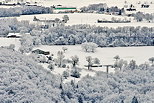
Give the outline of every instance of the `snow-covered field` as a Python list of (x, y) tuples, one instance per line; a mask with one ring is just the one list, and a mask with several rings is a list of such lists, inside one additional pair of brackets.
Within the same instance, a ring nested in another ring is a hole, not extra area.
[[(68, 15), (70, 20), (69, 20), (67, 24), (66, 22), (66, 25), (70, 25), (85, 24), (100, 26), (105, 27), (103, 26), (110, 27), (116, 27), (114, 28), (119, 27), (128, 26), (132, 26), (137, 27), (135, 26), (140, 26), (144, 27), (142, 26), (154, 27), (154, 23), (139, 22), (123, 23), (97, 23), (97, 20), (100, 19), (100, 20), (104, 18), (108, 20), (110, 20), (112, 17), (124, 19), (125, 17), (124, 15), (123, 17), (121, 16), (107, 15), (103, 14), (87, 13), (75, 13), (71, 14), (46, 14), (30, 15), (24, 15), (16, 18), (20, 21), (23, 20), (28, 20), (31, 22), (29, 23), (34, 23), (33, 20), (34, 16), (35, 16), (40, 19), (53, 19), (58, 18), (63, 19), (61, 18), (65, 15)], [(133, 18), (129, 18), (133, 21), (134, 21)], [(129, 19), (128, 17), (125, 18)]]
[(9, 46), (10, 44), (14, 44), (15, 46), (15, 50), (18, 50), (20, 46), (20, 43), (19, 38), (0, 38), (0, 46)]
[[(62, 51), (62, 47), (67, 47), (68, 49), (69, 50), (65, 53), (65, 57), (68, 58), (72, 57), (70, 56), (78, 55), (80, 59), (80, 65), (82, 66), (86, 64), (87, 63), (85, 59), (86, 56), (92, 56), (93, 58), (96, 57), (100, 59), (102, 64), (113, 64), (114, 62), (113, 56), (119, 55), (121, 58), (122, 59), (130, 61), (131, 59), (136, 60), (137, 64), (145, 63), (146, 60), (148, 63), (148, 59), (151, 57), (154, 57), (153, 50), (154, 52), (154, 48), (153, 46), (143, 47), (113, 47), (101, 48), (97, 48), (97, 49), (96, 53), (87, 53), (83, 52), (80, 45), (70, 46), (72, 45), (58, 46), (51, 46), (43, 45), (41, 46), (34, 48), (35, 49), (39, 48), (40, 49), (47, 51), (49, 51), (56, 56), (58, 51)], [(0, 46), (9, 46), (11, 44), (15, 44), (16, 48), (17, 51), (20, 46), (20, 43), (19, 38), (0, 38)]]
[(57, 5), (62, 4), (60, 5), (73, 6), (79, 7), (88, 6), (90, 4), (102, 3), (106, 3), (110, 6), (116, 6), (123, 7), (123, 6), (125, 2), (126, 1), (127, 1), (128, 4), (132, 4), (130, 3), (135, 4), (136, 4), (140, 1), (141, 1), (141, 3), (147, 2), (148, 3), (153, 2), (153, 0), (128, 0), (130, 1), (126, 0), (80, 0), (81, 1), (76, 0), (72, 0), (74, 1), (70, 0), (42, 0), (38, 1), (43, 5), (46, 6)]
[(68, 49), (65, 54), (65, 58), (70, 58), (70, 57), (75, 55), (79, 56), (80, 62), (79, 64), (82, 66), (86, 64), (87, 64), (85, 57), (88, 56), (92, 56), (94, 58), (96, 57), (100, 59), (102, 64), (104, 65), (109, 64), (113, 64), (114, 62), (114, 61), (113, 57), (117, 55), (119, 55), (121, 59), (127, 60), (128, 61), (132, 60), (136, 60), (137, 64), (145, 63), (147, 61), (148, 63), (148, 59), (151, 57), (154, 57), (153, 50), (154, 52), (154, 47), (151, 46), (147, 47), (113, 47), (101, 48), (97, 48), (97, 51), (94, 53), (87, 53), (82, 50), (80, 45), (75, 45), (77, 46), (43, 46), (37, 47), (37, 48), (47, 51), (49, 51), (56, 56), (58, 51), (62, 51), (62, 47), (67, 47)]
[[(134, 22), (133, 18), (131, 18), (132, 22), (130, 23), (97, 23), (97, 20), (100, 19), (105, 19), (109, 20), (113, 17), (119, 18), (124, 20), (125, 16), (121, 16), (107, 15), (103, 14), (89, 13), (76, 13), (72, 14), (48, 14), (30, 15), (24, 15), (16, 18), (19, 20), (29, 20), (32, 24), (34, 16), (41, 19), (50, 19), (61, 18), (65, 15), (68, 15), (70, 19), (66, 25), (86, 24), (94, 25), (99, 26), (105, 27), (104, 26), (109, 27), (113, 27), (134, 26), (143, 26), (154, 27), (154, 23), (150, 23), (142, 22), (143, 23)], [(90, 4), (105, 3), (107, 3), (108, 6), (117, 6), (123, 9), (124, 5), (128, 5), (133, 4), (137, 10), (137, 11), (141, 11), (147, 13), (154, 13), (154, 3), (152, 4), (149, 3), (154, 2), (151, 0), (131, 0), (127, 1), (127, 3), (125, 3), (125, 0), (91, 0), (80, 0), (80, 2), (77, 0), (63, 0), (65, 1), (59, 0), (44, 0), (46, 1), (39, 0), (38, 3), (43, 5), (44, 6), (49, 6), (56, 5), (60, 4), (66, 6), (74, 6), (78, 8), (80, 8), (84, 6), (86, 6)], [(150, 6), (149, 8), (142, 8), (140, 7), (142, 6), (140, 5), (144, 3), (150, 4)], [(140, 1), (142, 2), (139, 5), (138, 2)], [(35, 2), (32, 0), (30, 0), (30, 2)], [(129, 20), (129, 17), (125, 17), (128, 18)], [(1, 19), (3, 19), (2, 17)]]
[[(81, 78), (87, 75), (88, 74), (92, 76), (94, 76), (96, 71), (102, 71), (106, 72), (106, 67), (92, 68), (92, 71), (87, 70), (87, 68), (83, 66), (87, 64), (86, 58), (87, 56), (91, 56), (94, 58), (96, 57), (100, 59), (102, 65), (106, 65), (110, 64), (112, 65), (115, 61), (113, 58), (114, 56), (119, 55), (121, 59), (128, 60), (126, 61), (134, 60), (139, 64), (147, 62), (150, 57), (154, 57), (153, 50), (154, 52), (154, 47), (151, 46), (147, 47), (121, 47), (109, 48), (111, 47), (103, 48), (97, 48), (96, 52), (94, 53), (88, 53), (84, 52), (81, 48), (81, 45), (77, 45), (73, 46), (69, 45), (61, 46), (50, 46), (44, 45), (40, 46), (33, 49), (41, 49), (45, 51), (50, 51), (51, 54), (54, 54), (55, 59), (57, 57), (57, 53), (58, 51), (62, 51), (62, 47), (67, 47), (68, 49), (65, 54), (64, 53), (66, 59), (76, 55), (79, 57), (79, 67), (83, 68), (80, 73), (81, 73)], [(0, 46), (8, 46), (11, 44), (15, 44), (16, 49), (17, 51), (20, 46), (20, 44), (19, 39), (15, 38), (0, 38)], [(59, 75), (62, 75), (63, 71), (67, 70), (67, 68), (55, 68), (55, 69), (52, 73)], [(71, 80), (74, 80), (74, 78), (70, 76), (69, 78), (64, 81), (65, 82), (67, 82)], [(44, 66), (43, 67), (49, 70), (47, 66), (49, 65), (45, 63), (40, 65)], [(114, 69), (112, 68), (110, 68), (109, 72), (114, 72)], [(76, 81), (79, 81), (81, 79), (76, 79)], [(71, 70), (69, 69), (68, 69), (69, 71)]]
[[(57, 56), (57, 52), (60, 51), (62, 51), (62, 47), (67, 47), (68, 49), (64, 55), (65, 55), (65, 59), (70, 59), (70, 57), (77, 55), (79, 58), (79, 65), (77, 65), (81, 68), (85, 68), (80, 71), (82, 77), (75, 80), (78, 81), (83, 77), (89, 74), (91, 76), (93, 76), (97, 73), (95, 72), (101, 71), (106, 72), (106, 67), (97, 67), (91, 68), (93, 69), (89, 71), (86, 67), (83, 66), (87, 64), (86, 57), (88, 56), (92, 56), (92, 58), (97, 58), (99, 59), (101, 64), (104, 65), (110, 65), (114, 64), (115, 60), (113, 58), (114, 56), (119, 55), (121, 59), (127, 60), (128, 62), (132, 60), (135, 60), (137, 64), (139, 64), (149, 62), (148, 60), (150, 57), (154, 57), (153, 50), (154, 52), (154, 47), (151, 46), (147, 47), (125, 47), (105, 48), (97, 48), (97, 51), (94, 53), (87, 53), (82, 50), (81, 45), (69, 46), (71, 45), (67, 46), (41, 46), (33, 49), (41, 49), (46, 51), (50, 51), (51, 54), (54, 54), (54, 58), (58, 57)], [(67, 69), (68, 68), (56, 68), (51, 72), (58, 75), (62, 75), (63, 71), (67, 71), (65, 70), (71, 71), (71, 68)], [(69, 78), (64, 80), (64, 82), (68, 82), (72, 80), (74, 80), (74, 78), (70, 76)], [(41, 64), (42, 66), (48, 70), (49, 70), (47, 66), (49, 65), (47, 64)], [(114, 72), (114, 68), (110, 68), (109, 70), (110, 74), (112, 72)]]

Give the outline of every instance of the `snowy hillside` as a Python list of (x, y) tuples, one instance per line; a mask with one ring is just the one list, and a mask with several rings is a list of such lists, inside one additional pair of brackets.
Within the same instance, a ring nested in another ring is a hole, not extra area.
[[(57, 76), (50, 74), (46, 71), (44, 69), (31, 59), (30, 58), (23, 55), (18, 52), (1, 48), (0, 49), (0, 73), (1, 77), (0, 94), (0, 103), (13, 102), (11, 103), (27, 102), (27, 103), (34, 102), (41, 102), (51, 103), (55, 101), (56, 100), (60, 102), (63, 99), (58, 98), (60, 95), (61, 90), (57, 87), (60, 86), (60, 81), (58, 77), (59, 76)], [(49, 97), (45, 97), (47, 93)]]

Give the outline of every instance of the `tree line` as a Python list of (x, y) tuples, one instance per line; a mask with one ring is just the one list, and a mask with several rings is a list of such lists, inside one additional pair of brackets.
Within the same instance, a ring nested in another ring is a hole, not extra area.
[(38, 6), (21, 6), (21, 7), (7, 8), (1, 8), (0, 11), (0, 17), (10, 17), (24, 15), (39, 14), (51, 13), (52, 12), (50, 8), (46, 7)]

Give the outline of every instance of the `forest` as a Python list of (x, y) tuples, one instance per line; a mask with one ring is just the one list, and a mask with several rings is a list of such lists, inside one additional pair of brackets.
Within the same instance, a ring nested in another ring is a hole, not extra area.
[[(93, 26), (87, 25), (76, 25), (72, 26), (66, 26), (51, 28), (47, 29), (43, 31), (38, 30), (34, 29), (30, 32), (32, 34), (30, 35), (24, 35), (21, 39), (21, 44), (24, 44), (22, 48), (23, 49), (27, 47), (32, 49), (32, 47), (39, 45), (72, 45), (81, 44), (85, 42), (91, 42), (95, 43), (100, 47), (119, 47), (138, 46), (153, 46), (154, 44), (154, 36), (153, 38), (154, 32), (154, 28), (142, 27), (120, 27), (116, 28), (100, 27)], [(25, 45), (26, 43), (27, 45), (27, 46)]]
[[(29, 103), (34, 102), (45, 103), (43, 102), (52, 103), (153, 103), (154, 85), (154, 69), (153, 62), (137, 65), (135, 61), (131, 61), (127, 63), (120, 62), (120, 65), (117, 65), (117, 68), (114, 73), (99, 72), (93, 77), (88, 75), (80, 80), (79, 82), (73, 81), (67, 83), (63, 83), (64, 77), (52, 74), (52, 72), (46, 70), (41, 66), (30, 56), (24, 55), (16, 51), (12, 48), (0, 48), (0, 70), (1, 76), (0, 89), (1, 87), (0, 94), (0, 103), (11, 103), (18, 102)], [(117, 69), (120, 67), (122, 69)]]

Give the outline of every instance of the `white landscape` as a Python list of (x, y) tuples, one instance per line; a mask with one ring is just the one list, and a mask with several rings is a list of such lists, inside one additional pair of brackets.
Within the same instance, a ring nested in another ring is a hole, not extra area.
[[(126, 26), (133, 26), (135, 27), (140, 26), (145, 27), (143, 26), (153, 27), (154, 25), (154, 23), (150, 23), (144, 22), (142, 23), (138, 22), (134, 22), (133, 18), (129, 17), (113, 16), (109, 15), (99, 14), (83, 13), (82, 14), (80, 13), (76, 13), (72, 14), (66, 14), (68, 15), (70, 19), (66, 24), (66, 25), (70, 25), (85, 24), (98, 26), (105, 27), (112, 27), (114, 28)], [(26, 15), (19, 17), (16, 18), (20, 21), (23, 20), (28, 20), (32, 23), (36, 23), (33, 20), (34, 16), (35, 16), (40, 19), (54, 19), (58, 17), (59, 18), (61, 18), (65, 15), (63, 14), (40, 14), (42, 15), (38, 14), (40, 15)], [(104, 18), (108, 20), (109, 20), (113, 17), (120, 18), (122, 19), (127, 18), (132, 20), (132, 23), (122, 23), (118, 24), (116, 23), (112, 23), (112, 25), (109, 23), (97, 23), (98, 18), (99, 19), (103, 19)]]
[(79, 0), (37, 0), (0, 0), (0, 103), (154, 103), (154, 24), (154, 0)]

